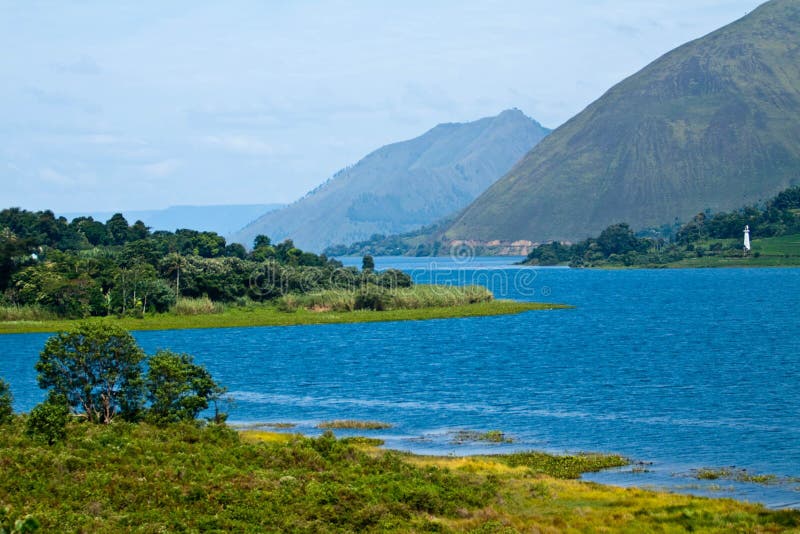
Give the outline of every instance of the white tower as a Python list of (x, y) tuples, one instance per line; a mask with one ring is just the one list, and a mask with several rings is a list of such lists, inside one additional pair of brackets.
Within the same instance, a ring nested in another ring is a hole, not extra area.
[(745, 229), (744, 230), (744, 250), (745, 252), (749, 252), (751, 250), (750, 235), (749, 225), (746, 225)]

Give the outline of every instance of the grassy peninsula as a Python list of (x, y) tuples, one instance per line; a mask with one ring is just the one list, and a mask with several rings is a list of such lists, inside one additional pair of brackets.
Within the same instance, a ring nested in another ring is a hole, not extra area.
[(740, 531), (775, 532), (800, 526), (799, 511), (770, 511), (761, 506), (732, 501), (609, 487), (575, 480), (580, 473), (625, 464), (625, 459), (612, 455), (553, 456), (537, 453), (462, 458), (418, 456), (379, 449), (356, 439), (335, 439), (331, 433), (315, 439), (300, 436), (250, 431), (239, 433), (223, 425), (172, 424), (164, 427), (118, 422), (108, 425), (72, 422), (64, 441), (51, 446), (30, 440), (24, 433), (21, 415), (0, 433), (0, 508), (11, 521), (31, 515), (41, 526), (41, 531), (142, 532), (226, 531), (367, 532), (539, 532), (588, 531), (603, 527), (609, 531)]
[[(141, 318), (129, 317), (99, 317), (87, 319), (83, 321), (117, 325), (127, 330), (153, 330), (264, 326), (288, 326), (321, 324), (378, 322), (459, 318), (502, 315), (509, 315), (536, 310), (547, 310), (569, 308), (565, 305), (499, 300), (478, 303), (378, 311), (372, 310), (342, 311), (317, 311), (301, 308), (294, 311), (285, 311), (274, 305), (258, 305), (225, 309), (219, 313), (196, 315), (180, 315), (169, 313), (147, 315)], [(81, 321), (65, 319), (21, 320), (0, 321), (0, 334), (47, 332), (54, 332), (70, 328)]]

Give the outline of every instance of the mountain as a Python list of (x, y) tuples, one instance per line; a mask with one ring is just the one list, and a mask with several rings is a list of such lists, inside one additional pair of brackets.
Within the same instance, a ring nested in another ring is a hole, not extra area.
[(318, 251), (330, 245), (364, 240), (375, 234), (392, 234), (405, 232), (433, 222), (465, 207), (550, 132), (517, 109), (503, 111), (497, 116), (466, 123), (440, 124), (418, 138), (385, 146), (371, 153), (354, 165), (339, 172), (325, 183), (298, 201), (281, 210), (266, 214), (234, 235), (232, 239), (250, 247), (256, 235), (265, 234), (277, 242), (289, 237), (302, 249)]
[(537, 145), (513, 169), (464, 210), (445, 234), (449, 239), (506, 240), (576, 240), (597, 234), (612, 223), (625, 222), (636, 228), (661, 225), (678, 219), (687, 220), (702, 210), (724, 211), (763, 200), (800, 181), (800, 0), (772, 0), (732, 24), (673, 50), (616, 86)]
[[(121, 212), (130, 223), (140, 220), (154, 230), (174, 231), (180, 228), (186, 228), (201, 231), (212, 231), (224, 236), (233, 233), (266, 212), (284, 207), (280, 204), (254, 204), (244, 205), (173, 206), (159, 210), (147, 210), (125, 211)], [(106, 222), (115, 212), (77, 212), (59, 214), (70, 220), (80, 216), (91, 216), (96, 220)]]

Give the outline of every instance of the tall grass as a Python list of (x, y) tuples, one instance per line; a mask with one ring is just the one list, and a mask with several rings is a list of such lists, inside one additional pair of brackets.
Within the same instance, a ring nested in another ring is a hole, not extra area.
[(13, 306), (0, 306), (0, 321), (39, 321), (56, 319), (56, 315), (49, 311), (37, 305), (33, 305)]
[(286, 311), (294, 311), (298, 309), (307, 309), (317, 311), (331, 311), (346, 312), (361, 309), (394, 310), (460, 306), (493, 301), (492, 292), (481, 286), (462, 286), (418, 285), (410, 288), (385, 289), (373, 286), (355, 290), (326, 290), (299, 295), (291, 294), (283, 296), (278, 303), (279, 308)]
[(198, 298), (180, 298), (170, 311), (177, 315), (199, 315), (218, 314), (224, 312), (224, 307), (221, 303), (213, 302), (206, 296)]

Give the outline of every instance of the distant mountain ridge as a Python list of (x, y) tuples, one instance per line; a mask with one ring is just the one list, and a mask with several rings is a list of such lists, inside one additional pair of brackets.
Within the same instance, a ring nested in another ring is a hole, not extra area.
[(625, 221), (635, 228), (661, 225), (677, 218), (686, 221), (701, 210), (728, 210), (763, 200), (800, 181), (800, 0), (772, 0), (730, 25), (673, 50), (614, 87), (536, 146), (507, 174), (464, 210), (445, 234), (448, 239), (509, 240), (578, 240), (598, 233), (611, 224)]
[(419, 137), (385, 146), (371, 153), (354, 165), (345, 169), (298, 201), (280, 210), (268, 213), (233, 235), (232, 239), (250, 247), (256, 235), (264, 234), (276, 241), (291, 238), (300, 247), (307, 250), (319, 251), (330, 245), (348, 243), (366, 239), (375, 234), (392, 234), (406, 232), (431, 223), (462, 209), (509, 169), (550, 131), (518, 110), (506, 110), (497, 116), (466, 123), (440, 124)]
[[(181, 228), (191, 229), (199, 231), (212, 231), (224, 236), (228, 235), (238, 230), (266, 212), (281, 208), (283, 204), (248, 204), (246, 205), (212, 205), (202, 206), (180, 205), (158, 210), (123, 210), (122, 213), (130, 224), (139, 219), (154, 230), (174, 231)], [(74, 212), (58, 214), (70, 220), (82, 216), (91, 216), (96, 220), (105, 222), (118, 212)]]

